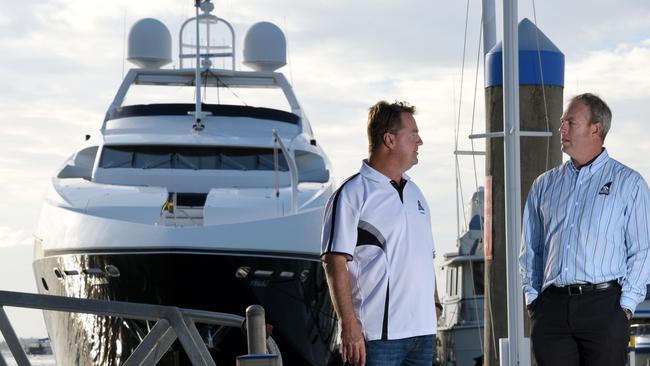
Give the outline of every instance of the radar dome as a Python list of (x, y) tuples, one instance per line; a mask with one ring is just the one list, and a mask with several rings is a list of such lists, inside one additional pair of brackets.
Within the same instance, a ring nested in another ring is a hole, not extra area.
[(257, 71), (274, 71), (282, 66), (286, 65), (286, 40), (284, 35), (280, 28), (269, 22), (260, 22), (253, 25), (248, 31), (244, 39), (243, 60), (243, 64)]
[(150, 18), (146, 18), (138, 21), (131, 27), (128, 38), (128, 53), (127, 60), (138, 66), (146, 68), (158, 68), (171, 62), (171, 35), (168, 29), (163, 23), (156, 19)]

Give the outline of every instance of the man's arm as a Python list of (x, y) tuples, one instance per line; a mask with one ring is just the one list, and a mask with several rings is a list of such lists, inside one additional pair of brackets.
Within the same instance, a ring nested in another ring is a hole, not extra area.
[(538, 192), (538, 188), (540, 177), (533, 184), (530, 189), (524, 210), (522, 230), (521, 249), (519, 258), (520, 272), (522, 276), (523, 291), (526, 299), (526, 305), (531, 305), (537, 298), (541, 289), (541, 285), (543, 276), (542, 259), (542, 253), (544, 245), (542, 219), (539, 212)]
[(650, 228), (649, 224), (650, 216), (650, 195), (647, 184), (643, 179), (639, 177), (639, 181), (633, 194), (631, 203), (628, 209), (629, 214), (626, 222), (625, 241), (627, 256), (627, 274), (622, 283), (622, 292), (620, 302), (621, 307), (629, 310), (633, 314), (638, 303), (644, 300), (646, 293), (646, 285), (650, 279), (650, 267), (647, 262), (650, 262)]
[(342, 353), (343, 360), (356, 365), (365, 365), (366, 356), (364, 339), (360, 322), (357, 318), (353, 308), (351, 290), (347, 265), (347, 257), (341, 254), (330, 253), (323, 255), (323, 263), (329, 288), (331, 298), (335, 309), (341, 323)]

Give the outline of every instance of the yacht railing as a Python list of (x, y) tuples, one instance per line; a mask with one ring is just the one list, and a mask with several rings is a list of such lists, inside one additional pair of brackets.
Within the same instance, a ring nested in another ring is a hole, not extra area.
[[(297, 214), (297, 195), (298, 175), (298, 171), (294, 156), (289, 151), (284, 144), (278, 132), (274, 128), (273, 133), (274, 140), (279, 146), (282, 151), (285, 158), (288, 164), (291, 180), (291, 210), (292, 214)], [(278, 169), (276, 166), (276, 174)]]
[[(110, 316), (137, 320), (156, 321), (153, 327), (125, 362), (125, 366), (157, 364), (177, 338), (193, 365), (217, 366), (216, 365), (195, 325), (197, 323), (240, 328), (244, 322), (244, 317), (232, 314), (186, 309), (168, 306), (101, 300), (73, 298), (58, 296), (5, 291), (0, 291), (0, 330), (18, 366), (27, 366), (31, 365), (4, 310), (4, 306), (67, 312), (91, 314), (102, 316)], [(263, 329), (249, 332), (248, 337), (266, 333)], [(0, 355), (0, 365), (6, 365), (4, 358)], [(264, 324), (263, 318), (252, 323)], [(260, 343), (259, 336), (251, 342)], [(264, 365), (278, 365), (274, 359), (274, 363), (267, 363)], [(275, 344), (268, 340), (275, 349)]]

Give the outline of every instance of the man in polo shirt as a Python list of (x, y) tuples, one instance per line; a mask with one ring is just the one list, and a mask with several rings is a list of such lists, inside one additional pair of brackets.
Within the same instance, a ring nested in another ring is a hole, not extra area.
[(330, 199), (325, 212), (322, 240), (322, 258), (333, 303), (341, 325), (341, 351), (343, 360), (355, 365), (431, 365), (433, 359), (438, 305), (433, 263), (434, 249), (430, 220), (430, 211), (422, 192), (404, 173), (417, 163), (418, 148), (422, 143), (414, 117), (415, 108), (404, 103), (389, 103), (381, 101), (369, 109), (368, 122), (369, 158), (363, 161), (360, 172), (346, 180)]
[(531, 187), (524, 212), (520, 266), (523, 277), (523, 288), (532, 322), (531, 335), (535, 357), (539, 365), (568, 366), (625, 365), (629, 335), (629, 322), (638, 303), (644, 300), (650, 272), (650, 229), (648, 223), (650, 215), (650, 196), (647, 184), (641, 175), (610, 157), (603, 144), (611, 123), (612, 114), (606, 103), (596, 95), (585, 93), (572, 98), (562, 116), (560, 129), (562, 149), (570, 158), (566, 163), (539, 176)]

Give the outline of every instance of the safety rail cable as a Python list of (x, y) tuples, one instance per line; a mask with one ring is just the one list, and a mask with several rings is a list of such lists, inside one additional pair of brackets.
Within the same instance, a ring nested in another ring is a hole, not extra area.
[[(34, 309), (91, 314), (102, 316), (109, 316), (157, 322), (125, 362), (125, 366), (148, 364), (156, 364), (177, 338), (193, 365), (217, 366), (216, 365), (196, 327), (196, 323), (241, 328), (245, 318), (232, 314), (186, 309), (169, 306), (90, 299), (71, 298), (60, 296), (4, 291), (0, 291), (0, 330), (14, 358), (19, 366), (27, 366), (31, 365), (4, 310), (4, 306)], [(0, 354), (0, 364), (5, 361)]]

